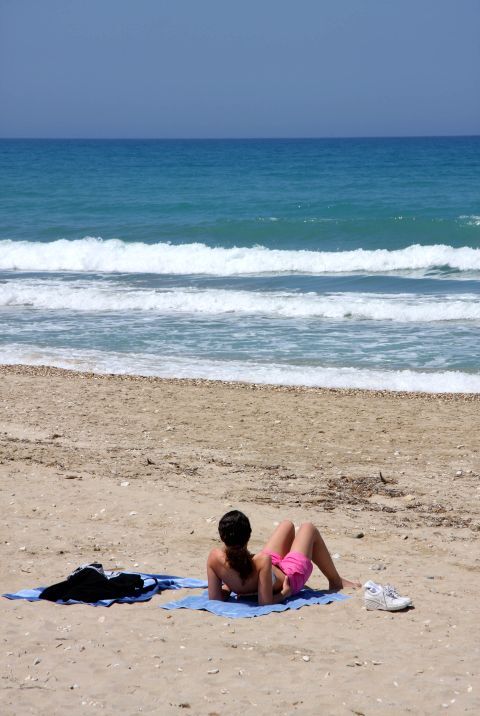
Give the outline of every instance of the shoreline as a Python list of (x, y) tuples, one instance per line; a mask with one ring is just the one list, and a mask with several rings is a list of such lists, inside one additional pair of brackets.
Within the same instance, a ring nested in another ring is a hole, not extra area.
[(179, 385), (192, 386), (196, 385), (213, 386), (228, 386), (234, 389), (258, 391), (263, 390), (277, 392), (300, 393), (353, 396), (382, 397), (405, 399), (414, 399), (471, 402), (480, 402), (480, 393), (438, 392), (385, 390), (361, 388), (333, 388), (317, 386), (297, 386), (237, 381), (227, 381), (202, 378), (168, 378), (157, 376), (146, 376), (134, 374), (99, 373), (46, 365), (13, 364), (0, 364), (0, 375), (27, 375), (47, 377), (60, 376), (67, 378), (80, 377), (104, 381), (119, 380), (142, 383)]

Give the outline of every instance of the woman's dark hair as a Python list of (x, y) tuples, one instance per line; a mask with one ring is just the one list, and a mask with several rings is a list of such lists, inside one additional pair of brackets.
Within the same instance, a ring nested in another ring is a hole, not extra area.
[(222, 541), (225, 545), (225, 549), (227, 561), (230, 567), (239, 573), (238, 574), (244, 583), (254, 569), (252, 556), (247, 548), (247, 544), (251, 534), (251, 528), (249, 520), (245, 514), (237, 510), (233, 510), (225, 514), (221, 519), (218, 526), (219, 534)]

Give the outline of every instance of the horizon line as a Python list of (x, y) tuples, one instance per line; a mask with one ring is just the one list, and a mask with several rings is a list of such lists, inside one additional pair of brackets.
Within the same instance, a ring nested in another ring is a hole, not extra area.
[(341, 140), (402, 139), (418, 139), (473, 138), (480, 137), (480, 133), (466, 134), (442, 134), (368, 135), (296, 136), (232, 136), (218, 137), (214, 136), (204, 137), (182, 136), (175, 137), (149, 136), (142, 137), (138, 136), (115, 136), (111, 137), (93, 136), (1, 136), (0, 141), (39, 141), (43, 140), (54, 141), (292, 141)]

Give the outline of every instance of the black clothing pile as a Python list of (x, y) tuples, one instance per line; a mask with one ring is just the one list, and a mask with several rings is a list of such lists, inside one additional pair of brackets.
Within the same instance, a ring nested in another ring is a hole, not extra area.
[(39, 598), (55, 602), (72, 600), (89, 603), (95, 603), (101, 600), (121, 599), (127, 597), (138, 597), (152, 590), (151, 578), (146, 586), (140, 574), (116, 572), (105, 573), (101, 564), (97, 563), (92, 563), (78, 568), (62, 582), (47, 587), (40, 593)]

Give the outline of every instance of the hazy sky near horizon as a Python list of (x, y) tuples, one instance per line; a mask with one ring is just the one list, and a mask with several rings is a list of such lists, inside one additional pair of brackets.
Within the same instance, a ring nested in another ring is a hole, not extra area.
[(240, 3), (225, 0), (53, 0), (0, 0), (0, 137), (310, 137), (480, 134), (480, 3), (476, 0), (244, 0)]

